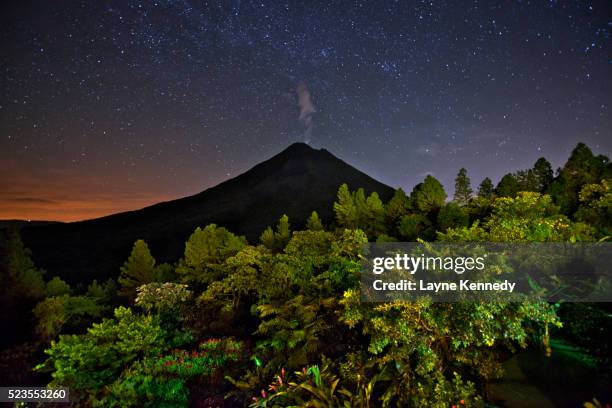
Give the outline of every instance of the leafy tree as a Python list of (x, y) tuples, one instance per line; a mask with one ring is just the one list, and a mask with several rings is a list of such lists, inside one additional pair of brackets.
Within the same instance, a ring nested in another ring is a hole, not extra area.
[(59, 277), (55, 277), (48, 282), (47, 281), (46, 290), (46, 295), (49, 297), (59, 296), (66, 295), (70, 295), (71, 289), (69, 285)]
[(45, 271), (37, 268), (32, 260), (30, 250), (25, 247), (18, 232), (14, 230), (0, 230), (0, 325), (6, 329), (0, 339), (0, 349), (11, 346), (18, 340), (31, 335), (30, 319), (32, 309), (39, 300), (45, 296), (46, 286), (43, 276)]
[(149, 313), (154, 312), (158, 314), (169, 313), (178, 313), (183, 305), (188, 301), (192, 294), (187, 288), (188, 285), (168, 282), (164, 283), (155, 282), (140, 286), (137, 290), (137, 296), (134, 303)]
[(368, 236), (374, 238), (386, 232), (385, 217), (385, 208), (377, 193), (373, 192), (367, 197), (365, 205), (365, 210), (363, 216), (363, 220), (360, 226), (363, 228)]
[(395, 233), (395, 228), (400, 218), (408, 213), (410, 209), (410, 201), (408, 197), (402, 189), (398, 188), (394, 193), (393, 197), (389, 201), (386, 206), (386, 222), (390, 232)]
[(479, 196), (474, 197), (470, 202), (464, 209), (468, 213), (469, 224), (474, 222), (483, 220), (489, 217), (492, 209), (492, 205), (495, 199), (494, 194), (488, 198)]
[[(538, 192), (543, 193), (550, 185), (553, 179), (553, 174), (551, 165), (545, 158), (539, 158), (531, 169), (523, 170), (507, 174), (501, 179), (495, 191), (498, 196), (507, 197), (515, 197), (518, 192)], [(488, 191), (488, 186), (486, 190)]]
[(291, 236), (291, 231), (290, 226), (289, 219), (287, 215), (283, 215), (279, 220), (279, 222), (275, 232), (269, 226), (260, 237), (261, 243), (267, 248), (273, 252), (280, 252), (288, 242)]
[(349, 189), (347, 184), (342, 184), (339, 188), (337, 195), (337, 200), (333, 206), (337, 221), (339, 226), (350, 228), (356, 228), (358, 224), (358, 212), (354, 198)]
[(443, 207), (441, 208), (438, 214), (437, 220), (438, 230), (445, 231), (449, 228), (467, 227), (469, 220), (468, 215), (466, 210), (465, 210), (456, 203), (448, 203)]
[(279, 220), (279, 224), (277, 226), (277, 230), (275, 236), (275, 238), (278, 243), (279, 247), (284, 247), (287, 243), (291, 237), (291, 231), (290, 226), (289, 219), (287, 215), (283, 215)]
[(502, 197), (515, 197), (520, 190), (520, 186), (518, 180), (516, 176), (512, 174), (507, 174), (502, 177), (495, 190), (495, 195)]
[(455, 179), (455, 185), (454, 200), (457, 204), (462, 205), (466, 205), (469, 201), (472, 195), (471, 181), (467, 174), (467, 170), (465, 168), (461, 168), (458, 173)]
[(67, 294), (57, 296), (49, 297), (37, 304), (33, 311), (37, 321), (36, 332), (45, 340), (49, 340), (55, 337), (62, 331), (67, 332), (67, 327), (73, 330), (80, 328), (83, 325), (91, 324), (92, 320), (102, 316), (106, 312), (107, 307), (99, 303), (96, 299), (85, 296), (71, 296)]
[(529, 169), (525, 170), (521, 170), (511, 174), (506, 174), (500, 181), (495, 191), (498, 196), (507, 197), (515, 197), (518, 192), (539, 192), (541, 189), (540, 181), (534, 169)]
[(260, 243), (265, 247), (271, 250), (274, 250), (276, 246), (275, 239), (274, 231), (269, 225), (263, 232), (260, 236)]
[(214, 224), (210, 224), (203, 229), (199, 227), (192, 233), (185, 245), (184, 257), (179, 262), (176, 272), (182, 282), (189, 284), (206, 284), (214, 281), (219, 274), (222, 274), (221, 267), (224, 260), (234, 255), (242, 249), (247, 243), (243, 237), (238, 237), (222, 227), (218, 227)]
[(524, 170), (516, 172), (516, 178), (518, 182), (520, 191), (533, 192), (539, 192), (540, 186), (535, 173), (533, 169), (527, 169), (529, 170)]
[(360, 188), (354, 192), (351, 192), (346, 184), (342, 184), (339, 189), (337, 201), (334, 204), (334, 209), (339, 226), (353, 229), (360, 228), (365, 231), (367, 235), (373, 239), (387, 231), (386, 220), (387, 212), (384, 205), (375, 191), (366, 197), (364, 189)]
[(352, 261), (357, 261), (363, 259), (361, 254), (363, 245), (368, 242), (366, 235), (360, 230), (354, 230), (344, 229), (340, 234), (332, 243), (332, 252), (334, 256), (345, 258)]
[(490, 198), (493, 196), (494, 192), (494, 187), (492, 181), (489, 177), (485, 177), (479, 186), (478, 193), (478, 197), (486, 198)]
[(578, 143), (572, 152), (568, 160), (548, 189), (548, 193), (552, 196), (556, 204), (559, 205), (563, 214), (570, 216), (577, 210), (579, 202), (579, 193), (584, 185), (596, 183), (603, 179), (612, 177), (612, 165), (607, 157), (602, 155), (598, 156), (594, 156), (591, 150), (584, 143)]
[(398, 238), (386, 234), (382, 234), (378, 236), (375, 242), (377, 243), (396, 242), (398, 241)]
[(227, 259), (224, 265), (225, 275), (223, 278), (211, 283), (206, 290), (200, 295), (200, 300), (206, 302), (213, 302), (221, 305), (224, 309), (235, 311), (246, 300), (250, 298), (255, 298), (259, 293), (260, 297), (266, 290), (267, 285), (276, 285), (278, 289), (284, 291), (287, 289), (286, 285), (279, 285), (280, 282), (271, 276), (262, 277), (268, 254), (259, 248), (251, 246), (246, 246), (235, 255)]
[(579, 195), (580, 205), (575, 215), (577, 220), (590, 224), (598, 231), (598, 237), (601, 238), (612, 235), (612, 179), (605, 179), (600, 182), (602, 183), (584, 185)]
[(558, 208), (553, 204), (550, 196), (532, 192), (521, 192), (514, 198), (504, 197), (496, 199), (492, 207), (492, 213), (488, 220), (482, 225), (476, 223), (469, 228), (465, 227), (447, 230), (447, 232), (439, 235), (440, 239), (444, 241), (478, 241), (501, 242), (527, 241), (534, 242), (560, 242), (574, 240), (590, 240), (592, 232), (582, 224), (574, 224), (564, 216), (558, 213)]
[(356, 210), (356, 222), (357, 220), (356, 228), (364, 224), (366, 220), (367, 206), (366, 197), (365, 192), (363, 188), (358, 188), (353, 194), (353, 199)]
[[(454, 379), (463, 382), (459, 374), (447, 377), (446, 372), (450, 369), (467, 371), (486, 381), (501, 376), (501, 367), (494, 350), (500, 348), (520, 346), (525, 347), (530, 336), (529, 331), (532, 326), (559, 325), (553, 306), (546, 303), (539, 304), (531, 303), (431, 303), (425, 300), (414, 302), (396, 302), (373, 305), (361, 302), (358, 288), (345, 291), (341, 304), (343, 308), (342, 320), (350, 328), (359, 329), (368, 341), (361, 366), (376, 367), (378, 372), (387, 372), (389, 380), (380, 391), (389, 406), (416, 406), (429, 405), (429, 401), (437, 401), (435, 406), (446, 406), (457, 403), (455, 392), (468, 391), (466, 398), (475, 398), (473, 387), (452, 386)], [(448, 333), (453, 333), (451, 340)]]
[(102, 304), (106, 304), (110, 303), (115, 296), (117, 292), (117, 285), (113, 280), (109, 278), (104, 284), (99, 284), (96, 279), (87, 287), (86, 296), (98, 300)]
[(401, 237), (408, 241), (415, 241), (419, 238), (426, 240), (433, 240), (435, 237), (435, 228), (429, 219), (424, 214), (410, 214), (402, 217), (399, 223), (398, 230)]
[(31, 251), (25, 247), (18, 232), (14, 230), (10, 230), (2, 237), (0, 259), (0, 278), (3, 282), (3, 299), (7, 300), (34, 299), (39, 299), (45, 295), (46, 285), (43, 278), (45, 272), (36, 267), (31, 257)]
[(324, 228), (317, 212), (313, 211), (308, 219), (306, 224), (306, 228), (311, 231), (320, 231), (324, 229)]
[(296, 368), (305, 364), (315, 356), (320, 346), (320, 334), (327, 326), (319, 309), (323, 308), (330, 308), (336, 303), (334, 298), (309, 301), (302, 295), (297, 295), (281, 305), (273, 304), (264, 304), (257, 307), (258, 314), (262, 320), (257, 330), (258, 334), (263, 335), (264, 339), (258, 343), (258, 348), (264, 352), (271, 352), (273, 366), (280, 357), (284, 363), (287, 355), (286, 364), (291, 368)]
[(541, 157), (535, 163), (533, 169), (533, 173), (535, 177), (536, 185), (536, 191), (541, 193), (545, 192), (553, 180), (553, 170), (551, 164), (545, 158)]
[(428, 175), (423, 182), (415, 186), (410, 197), (412, 203), (415, 209), (422, 213), (429, 213), (433, 211), (436, 211), (444, 205), (447, 196), (441, 183), (431, 175)]
[(144, 240), (137, 240), (133, 246), (130, 256), (121, 268), (121, 273), (118, 279), (121, 289), (122, 294), (131, 298), (135, 297), (136, 288), (143, 284), (161, 280), (162, 278), (159, 273), (159, 269), (156, 268), (156, 262)]

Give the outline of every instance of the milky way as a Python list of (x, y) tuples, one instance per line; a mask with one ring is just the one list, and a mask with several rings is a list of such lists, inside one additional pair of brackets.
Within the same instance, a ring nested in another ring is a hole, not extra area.
[[(161, 1), (155, 2), (121, 0), (108, 2), (3, 2), (1, 6), (0, 117), (0, 218), (77, 219), (140, 207), (161, 200), (192, 194), (239, 174), (294, 142), (308, 140), (313, 147), (323, 147), (385, 183), (408, 190), (428, 173), (440, 179), (450, 193), (457, 170), (465, 166), (475, 185), (488, 175), (496, 182), (504, 173), (531, 166), (538, 157), (545, 156), (557, 167), (561, 165), (577, 141), (584, 141), (597, 153), (612, 154), (612, 46), (612, 4), (608, 1), (477, 2), (467, 7), (461, 2), (365, 2), (322, 3)], [(309, 92), (310, 109), (305, 115), (299, 89)]]

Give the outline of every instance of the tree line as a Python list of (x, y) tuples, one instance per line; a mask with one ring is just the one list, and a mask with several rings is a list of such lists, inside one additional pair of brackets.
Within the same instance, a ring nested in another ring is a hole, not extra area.
[[(550, 335), (561, 335), (588, 351), (604, 371), (610, 364), (610, 341), (597, 334), (612, 332), (609, 314), (593, 306), (579, 310), (548, 303), (436, 303), (428, 302), (367, 304), (360, 301), (359, 284), (363, 243), (375, 241), (573, 242), (606, 240), (612, 224), (612, 168), (606, 156), (596, 156), (583, 144), (578, 144), (565, 165), (554, 174), (546, 159), (538, 159), (533, 168), (505, 175), (496, 187), (485, 177), (474, 194), (466, 169), (458, 172), (453, 200), (449, 203), (442, 184), (429, 175), (408, 194), (400, 189), (385, 204), (376, 193), (341, 185), (333, 206), (335, 219), (327, 226), (314, 211), (303, 230), (294, 230), (287, 215), (263, 231), (257, 244), (214, 224), (196, 228), (186, 241), (182, 258), (171, 264), (157, 262), (145, 241), (137, 240), (115, 279), (72, 287), (58, 277), (46, 279), (45, 272), (36, 267), (16, 232), (5, 236), (2, 243), (3, 308), (33, 318), (35, 334), (24, 351), (32, 361), (44, 348), (45, 358), (36, 362), (35, 373), (53, 386), (68, 386), (77, 406), (272, 406), (484, 406), (488, 383), (502, 376), (501, 357), (531, 345), (550, 353)], [(562, 323), (587, 314), (593, 324), (561, 330)]]

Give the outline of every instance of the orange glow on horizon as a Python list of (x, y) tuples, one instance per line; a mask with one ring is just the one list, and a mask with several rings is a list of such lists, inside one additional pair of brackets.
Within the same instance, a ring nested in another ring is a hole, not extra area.
[(160, 192), (164, 186), (152, 185), (150, 181), (136, 180), (132, 183), (114, 182), (112, 180), (125, 181), (126, 174), (97, 171), (87, 173), (59, 168), (35, 169), (29, 168), (26, 164), (0, 154), (0, 220), (32, 220), (69, 222), (101, 217), (121, 212), (135, 210), (164, 201), (172, 200), (178, 196)]
[(121, 212), (135, 210), (164, 201), (172, 198), (164, 196), (143, 196), (139, 197), (125, 197), (92, 199), (88, 200), (68, 199), (61, 200), (32, 198), (25, 197), (6, 200), (0, 197), (0, 220), (37, 220), (71, 222), (101, 217)]

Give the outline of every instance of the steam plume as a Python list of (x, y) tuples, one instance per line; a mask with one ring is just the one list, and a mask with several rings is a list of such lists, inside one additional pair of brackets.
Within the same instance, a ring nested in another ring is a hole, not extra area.
[(298, 85), (296, 90), (298, 98), (298, 105), (300, 109), (299, 120), (303, 123), (305, 127), (304, 140), (305, 143), (309, 143), (311, 138), (313, 122), (312, 115), (316, 112), (314, 104), (312, 102), (311, 95), (305, 83), (302, 82)]

